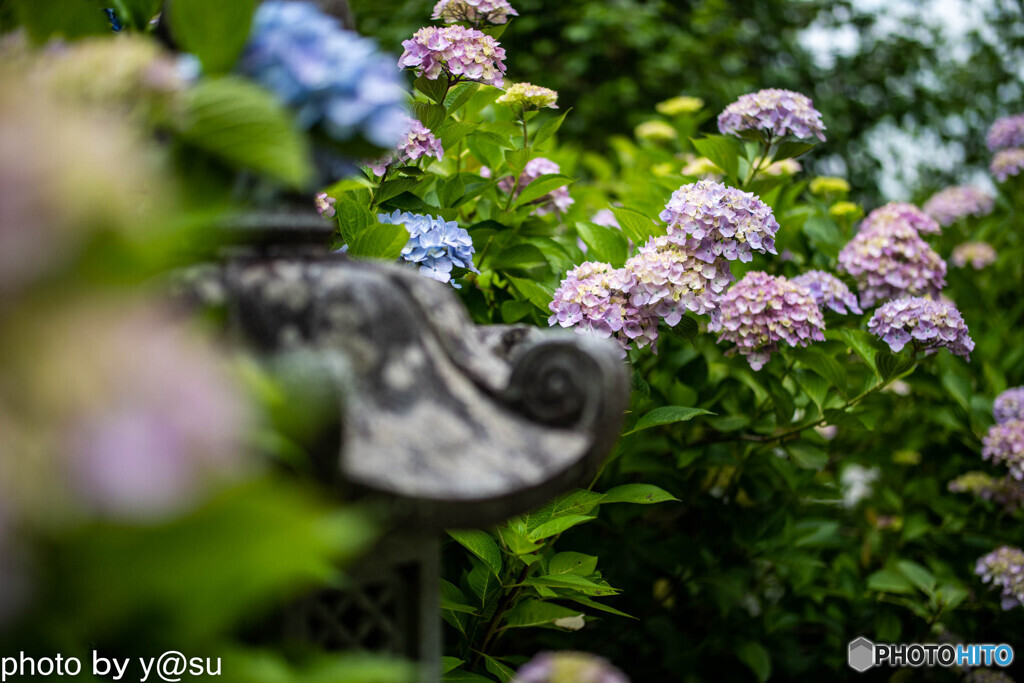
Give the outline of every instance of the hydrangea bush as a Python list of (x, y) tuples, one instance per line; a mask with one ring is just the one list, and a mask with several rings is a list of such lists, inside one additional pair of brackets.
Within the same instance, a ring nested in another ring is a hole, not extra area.
[[(301, 211), (337, 229), (323, 257), (392, 261), (423, 275), (412, 286), (449, 289), (478, 324), (520, 324), (604, 339), (619, 350), (632, 377), (632, 397), (618, 444), (596, 477), (548, 504), (488, 529), (448, 531), (442, 550), (445, 658), (441, 680), (556, 681), (829, 679), (844, 675), (851, 633), (882, 642), (1000, 642), (1021, 629), (1019, 526), (1024, 506), (1024, 343), (1019, 331), (1024, 260), (1018, 226), (1024, 130), (1017, 115), (995, 122), (988, 140), (997, 195), (962, 186), (886, 204), (851, 194), (849, 179), (808, 174), (835, 144), (828, 112), (800, 93), (771, 89), (746, 94), (714, 111), (695, 93), (683, 93), (627, 120), (643, 124), (588, 151), (561, 142), (558, 131), (575, 105), (542, 83), (523, 83), (504, 44), (528, 9), (502, 0), (442, 0), (391, 57), (311, 4), (268, 1), (241, 18), (236, 3), (173, 3), (164, 17), (99, 15), (103, 36), (42, 50), (7, 42), (14, 65), (0, 73), (0, 144), (12, 152), (0, 160), (1, 347), (18, 353), (0, 357), (0, 626), (15, 652), (29, 633), (84, 649), (99, 635), (118, 652), (170, 636), (232, 655), (235, 669), (255, 680), (413, 680), (414, 673), (396, 661), (276, 653), (234, 635), (296, 587), (337, 586), (336, 571), (374, 536), (360, 512), (321, 500), (280, 473), (306, 469), (303, 437), (320, 401), (286, 394), (254, 359), (228, 355), (147, 298), (122, 298), (125, 281), (137, 286), (181, 261), (180, 244), (205, 244), (193, 230), (214, 230), (211, 206), (240, 211), (301, 195)], [(328, 182), (310, 182), (322, 154), (340, 152), (349, 161)], [(189, 583), (148, 585), (137, 576), (160, 576), (188, 556)], [(147, 36), (154, 18), (193, 58), (168, 53)], [(126, 586), (126, 602), (96, 603), (109, 582)], [(189, 540), (186, 552), (162, 549), (174, 533)], [(26, 569), (55, 556), (52, 575)], [(230, 26), (212, 37), (191, 26)]]

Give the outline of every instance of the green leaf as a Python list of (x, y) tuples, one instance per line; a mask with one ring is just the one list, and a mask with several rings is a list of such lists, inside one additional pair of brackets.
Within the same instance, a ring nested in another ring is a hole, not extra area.
[(403, 247), (408, 241), (408, 230), (402, 225), (381, 224), (369, 210), (347, 197), (341, 197), (336, 204), (340, 232), (349, 249), (348, 253), (355, 258), (372, 258), (392, 261), (397, 259)]
[(446, 94), (448, 86), (446, 81), (439, 78), (429, 79), (425, 76), (419, 76), (414, 83), (414, 88), (425, 95), (432, 101), (437, 104), (442, 104)]
[(488, 265), (495, 270), (529, 270), (537, 267), (546, 266), (548, 262), (542, 251), (534, 245), (519, 243), (501, 251), (490, 260)]
[(663, 229), (642, 213), (636, 210), (628, 208), (611, 208), (614, 214), (627, 237), (638, 247), (645, 245), (650, 237), (665, 233)]
[(846, 373), (841, 364), (833, 357), (820, 352), (808, 349), (795, 349), (790, 352), (802, 366), (820, 375), (845, 395), (846, 387)]
[(550, 624), (559, 619), (582, 616), (582, 612), (552, 603), (534, 599), (524, 599), (519, 602), (510, 610), (506, 613), (505, 620), (506, 624), (504, 628), (520, 628), (541, 626)]
[(529, 148), (519, 150), (511, 149), (505, 153), (505, 159), (512, 171), (514, 177), (520, 176), (523, 172), (531, 157), (531, 152)]
[(526, 185), (521, 191), (519, 196), (514, 203), (516, 207), (528, 204), (546, 195), (554, 190), (572, 183), (575, 180), (569, 176), (558, 174), (547, 174), (537, 177)]
[(120, 17), (128, 24), (141, 31), (146, 29), (150, 21), (160, 9), (163, 0), (112, 0), (115, 9)]
[(236, 76), (205, 79), (187, 92), (181, 139), (192, 146), (214, 155), (230, 165), (263, 173), (298, 188), (304, 186), (312, 172), (311, 158), (306, 139), (293, 125), (284, 106), (265, 90)]
[(828, 463), (828, 454), (823, 450), (813, 445), (802, 442), (795, 442), (788, 445), (786, 449), (794, 463), (799, 467), (804, 469), (819, 470), (823, 469)]
[(805, 154), (816, 146), (817, 142), (803, 142), (788, 140), (779, 144), (772, 159), (774, 162), (792, 158), (796, 158)]
[(532, 146), (540, 146), (555, 134), (559, 129), (564, 121), (565, 117), (572, 111), (571, 107), (560, 115), (549, 118), (534, 135), (530, 142)]
[(441, 593), (440, 598), (442, 618), (454, 628), (464, 635), (466, 634), (466, 625), (468, 621), (466, 614), (475, 611), (472, 607), (469, 608), (470, 612), (465, 611), (469, 601), (465, 594), (456, 586), (445, 579), (441, 579)]
[(914, 362), (907, 356), (900, 354), (895, 355), (885, 350), (879, 350), (875, 356), (875, 360), (878, 371), (884, 381), (902, 375), (910, 370), (914, 367)]
[(548, 567), (548, 575), (573, 574), (583, 576), (588, 576), (594, 573), (598, 561), (597, 557), (576, 552), (562, 552), (555, 555), (551, 560)]
[(587, 259), (608, 263), (617, 268), (622, 267), (628, 257), (628, 244), (627, 239), (622, 231), (614, 228), (581, 221), (576, 224), (578, 234), (588, 248)]
[(514, 679), (516, 672), (512, 669), (498, 660), (488, 655), (484, 655), (486, 669), (498, 678), (501, 683), (508, 683)]
[(565, 598), (589, 608), (600, 611), (631, 619), (637, 619), (636, 617), (582, 595), (576, 594), (565, 595)]
[(442, 143), (443, 149), (452, 151), (453, 156), (458, 152), (455, 149), (456, 144), (477, 129), (477, 124), (450, 120), (442, 125), (438, 134)]
[[(842, 341), (845, 341), (849, 346), (871, 369), (877, 375), (879, 372), (875, 361), (878, 350), (873, 336), (862, 330), (846, 329), (838, 330), (838, 335)], [(826, 337), (830, 339), (833, 335), (826, 331)]]
[(715, 415), (710, 411), (701, 408), (678, 406), (664, 406), (655, 409), (644, 415), (626, 435), (645, 430), (657, 426), (689, 421), (700, 415)]
[(691, 139), (694, 146), (700, 154), (710, 160), (730, 177), (735, 179), (738, 175), (740, 158), (744, 155), (744, 146), (738, 139), (722, 136), (708, 136), (704, 138)]
[(464, 530), (447, 530), (448, 535), (480, 559), (496, 577), (500, 576), (502, 568), (501, 552), (497, 544), (488, 532), (472, 529)]
[(699, 326), (696, 320), (688, 316), (683, 316), (678, 324), (669, 328), (670, 332), (675, 336), (686, 341), (691, 342), (696, 338), (699, 333)]
[(52, 36), (57, 35), (69, 39), (73, 39), (88, 35), (111, 33), (109, 23), (100, 5), (80, 0), (13, 0), (14, 10), (19, 24), (24, 26), (33, 42), (40, 44), (45, 42)]
[(662, 489), (654, 485), (637, 483), (621, 485), (613, 488), (606, 492), (601, 504), (615, 503), (652, 504), (671, 501), (678, 501), (678, 499)]
[(446, 115), (445, 107), (439, 104), (433, 103), (415, 102), (413, 105), (413, 116), (433, 132), (437, 132), (438, 128), (444, 120)]
[(554, 291), (538, 282), (508, 276), (509, 281), (513, 284), (514, 288), (524, 297), (546, 314), (550, 314), (550, 310), (549, 305), (554, 297)]
[(457, 85), (448, 92), (445, 104), (449, 112), (454, 113), (464, 105), (476, 92), (479, 84), (475, 82), (465, 82)]
[(558, 517), (539, 525), (530, 531), (528, 535), (529, 539), (533, 541), (539, 541), (559, 534), (570, 528), (594, 520), (595, 516), (577, 515), (567, 515)]
[(557, 576), (542, 576), (530, 577), (522, 581), (524, 585), (573, 590), (591, 596), (600, 596), (615, 595), (619, 593), (618, 589), (596, 583), (583, 577), (571, 574), (565, 574)]
[(751, 641), (746, 641), (739, 644), (735, 647), (735, 651), (737, 658), (749, 667), (753, 672), (760, 683), (764, 683), (771, 677), (771, 658), (769, 652), (759, 643)]
[(468, 671), (457, 669), (443, 675), (441, 679), (442, 683), (494, 683), (492, 679)]
[(900, 574), (888, 569), (881, 569), (870, 575), (867, 580), (867, 589), (882, 592), (908, 594), (914, 593), (914, 588), (912, 584)]
[(441, 672), (442, 674), (447, 673), (465, 663), (465, 660), (464, 660), (453, 657), (446, 656), (442, 658), (442, 667)]
[(915, 586), (931, 597), (934, 593), (936, 582), (935, 577), (924, 567), (914, 562), (907, 560), (901, 560), (896, 562), (896, 566), (899, 572)]
[(467, 582), (470, 588), (475, 594), (479, 598), (481, 607), (485, 606), (489, 597), (493, 592), (498, 590), (501, 584), (499, 580), (483, 562), (474, 562), (474, 566), (467, 576)]
[(403, 193), (411, 190), (419, 185), (420, 180), (416, 178), (402, 177), (400, 178), (393, 178), (386, 181), (381, 185), (377, 195), (377, 203), (383, 203)]
[(942, 385), (965, 411), (970, 412), (970, 398), (972, 393), (970, 380), (962, 375), (947, 371), (942, 374)]
[(253, 17), (258, 0), (238, 0), (218, 2), (207, 0), (174, 0), (168, 4), (167, 17), (173, 37), (183, 50), (197, 55), (206, 73), (219, 73), (229, 71), (234, 65), (248, 38)]

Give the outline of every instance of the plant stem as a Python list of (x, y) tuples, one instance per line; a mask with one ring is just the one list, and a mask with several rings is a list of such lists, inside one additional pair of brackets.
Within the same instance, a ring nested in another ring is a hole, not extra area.
[(523, 145), (524, 149), (528, 148), (529, 144), (528, 132), (528, 128), (525, 116), (521, 116), (520, 119), (522, 127), (523, 133)]
[(515, 588), (507, 593), (497, 607), (494, 614), (489, 622), (483, 639), (475, 657), (470, 667), (470, 671), (474, 670), (479, 664), (486, 651), (487, 647), (494, 635), (500, 622), (502, 616), (511, 606), (514, 600), (522, 590), (521, 584), (528, 576), (530, 569), (530, 565), (524, 566), (514, 584)]

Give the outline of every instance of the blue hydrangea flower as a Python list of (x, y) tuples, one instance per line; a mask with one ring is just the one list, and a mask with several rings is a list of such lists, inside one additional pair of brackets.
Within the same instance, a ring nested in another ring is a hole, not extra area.
[(343, 142), (361, 136), (380, 148), (394, 148), (407, 132), (407, 115), (403, 105), (407, 97), (403, 79), (393, 57), (380, 53), (375, 41), (343, 28), (339, 22), (310, 3), (270, 0), (261, 4), (255, 15), (250, 39), (239, 62), (239, 70), (269, 89), (297, 111), (298, 124), (307, 129), (320, 125), (331, 138)]
[[(410, 234), (410, 239), (401, 252), (403, 260), (420, 266), (420, 273), (440, 282), (450, 282), (453, 268), (458, 267), (467, 269), (473, 272), (480, 272), (473, 266), (473, 254), (475, 250), (468, 232), (453, 221), (448, 221), (428, 215), (420, 215), (396, 210), (391, 214), (378, 214), (379, 223), (397, 225), (402, 224)], [(453, 282), (453, 287), (461, 288)]]

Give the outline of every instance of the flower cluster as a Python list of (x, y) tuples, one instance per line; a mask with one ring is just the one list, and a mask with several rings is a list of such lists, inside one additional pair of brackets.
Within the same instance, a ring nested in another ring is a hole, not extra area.
[(719, 341), (733, 341), (737, 346), (738, 352), (745, 356), (754, 370), (759, 370), (770, 360), (772, 352), (777, 351), (781, 341), (791, 346), (807, 346), (812, 341), (824, 341), (824, 322), (823, 315), (808, 289), (782, 277), (769, 275), (761, 271), (750, 271), (726, 293), (720, 304), (721, 313), (719, 320), (713, 321), (709, 328), (719, 333)]
[(1015, 547), (1004, 546), (978, 559), (974, 573), (981, 577), (983, 582), (1001, 588), (1002, 608), (1007, 610), (1019, 605), (1024, 605), (1024, 551)]
[(668, 142), (677, 139), (678, 134), (675, 128), (666, 122), (658, 120), (651, 120), (639, 124), (635, 129), (635, 135), (640, 140), (655, 142)]
[(995, 399), (993, 411), (997, 423), (1003, 423), (1015, 420), (1024, 420), (1024, 387), (1015, 387), (1005, 391)]
[(548, 321), (549, 325), (558, 324), (565, 328), (573, 326), (578, 334), (591, 334), (604, 338), (613, 337), (625, 352), (632, 340), (641, 348), (650, 344), (653, 348), (656, 341), (658, 320), (650, 311), (635, 306), (630, 302), (628, 292), (635, 289), (635, 276), (624, 268), (616, 269), (609, 264), (597, 262), (586, 262), (569, 271), (556, 291), (549, 307), (552, 313)]
[(969, 264), (976, 270), (981, 270), (994, 263), (997, 259), (997, 254), (994, 248), (986, 242), (966, 242), (955, 247), (953, 251), (950, 259), (954, 266), (962, 268)]
[(335, 198), (328, 196), (326, 192), (321, 192), (316, 194), (314, 202), (315, 207), (322, 218), (328, 219), (333, 218), (336, 214), (336, 210), (335, 206), (336, 202)]
[(624, 674), (605, 659), (588, 653), (563, 651), (540, 653), (524, 665), (512, 679), (512, 683), (630, 683)]
[(668, 223), (668, 234), (685, 233), (698, 243), (695, 255), (708, 263), (717, 257), (748, 262), (752, 259), (752, 251), (775, 254), (775, 235), (779, 227), (770, 208), (754, 195), (707, 179), (684, 185), (674, 192), (660, 218)]
[(902, 222), (879, 221), (869, 225), (866, 219), (860, 230), (840, 252), (838, 258), (840, 268), (855, 279), (859, 290), (861, 307), (869, 307), (877, 302), (906, 296), (937, 295), (945, 285), (946, 264), (939, 256), (920, 236), (912, 225)]
[(667, 116), (676, 116), (699, 112), (704, 106), (704, 101), (700, 98), (688, 96), (679, 96), (656, 104), (657, 112)]
[(995, 121), (990, 128), (987, 135), (987, 144), (989, 151), (994, 152), (1005, 149), (1024, 147), (1024, 113), (1000, 118)]
[(257, 7), (250, 39), (239, 62), (239, 70), (263, 85), (296, 110), (298, 123), (306, 129), (320, 124), (329, 136), (339, 141), (346, 141), (361, 135), (378, 147), (390, 148), (397, 144), (404, 132), (406, 116), (404, 105), (407, 96), (401, 74), (394, 66), (389, 57), (379, 52), (375, 42), (343, 28), (334, 18), (323, 13), (311, 3), (270, 0)]
[(1003, 464), (1008, 467), (1010, 476), (1019, 481), (1024, 480), (1024, 420), (1015, 419), (993, 425), (984, 438), (983, 443), (982, 457), (987, 460), (991, 459), (994, 464)]
[(717, 259), (710, 263), (697, 258), (691, 249), (685, 245), (688, 240), (663, 236), (651, 238), (646, 245), (640, 248), (638, 254), (628, 260), (625, 267), (636, 277), (631, 282), (630, 303), (639, 308), (648, 308), (670, 326), (677, 325), (687, 310), (700, 314), (710, 313), (713, 322), (718, 319), (718, 303), (727, 287), (734, 279), (727, 260)]
[(818, 176), (811, 180), (809, 187), (811, 193), (817, 196), (830, 195), (840, 195), (845, 196), (850, 190), (850, 185), (845, 179), (837, 177), (827, 176)]
[(958, 477), (949, 483), (948, 488), (951, 492), (960, 493), (968, 493), (984, 500), (990, 501), (1003, 508), (1008, 512), (1024, 509), (1024, 484), (1009, 477), (996, 478), (984, 472), (978, 471), (972, 471)]
[(944, 347), (952, 353), (967, 358), (974, 347), (969, 331), (959, 311), (954, 304), (922, 297), (911, 297), (889, 301), (878, 308), (868, 323), (868, 329), (888, 344), (894, 353), (900, 352), (908, 342), (913, 341), (915, 346), (930, 353)]
[[(475, 250), (468, 232), (453, 221), (447, 222), (429, 215), (421, 215), (397, 211), (391, 214), (378, 214), (379, 223), (399, 225), (403, 224), (410, 235), (409, 241), (402, 249), (403, 260), (420, 266), (420, 273), (440, 282), (451, 282), (453, 267), (465, 268), (473, 272), (478, 272), (473, 264), (473, 254)], [(451, 283), (458, 289), (459, 284)]]
[(991, 213), (994, 207), (994, 198), (986, 192), (973, 186), (951, 186), (937, 193), (927, 200), (923, 207), (924, 212), (931, 216), (943, 226), (948, 226), (960, 219), (970, 216), (980, 217)]
[(831, 274), (818, 270), (811, 270), (792, 279), (793, 283), (807, 288), (815, 301), (823, 311), (826, 307), (839, 314), (855, 313), (859, 315), (864, 313), (857, 304), (857, 298), (843, 282)]
[(557, 109), (557, 104), (558, 93), (551, 89), (523, 82), (514, 84), (508, 87), (503, 95), (496, 100), (497, 103), (513, 107), (522, 111), (538, 110), (542, 108), (550, 108)]
[(1002, 150), (996, 153), (990, 163), (990, 171), (997, 181), (1001, 182), (1005, 182), (1009, 177), (1018, 175), (1024, 167), (1024, 148), (1014, 148)]
[[(503, 192), (518, 195), (529, 184), (540, 176), (552, 174), (559, 174), (561, 170), (558, 164), (544, 157), (538, 157), (528, 162), (518, 181), (510, 177), (503, 178), (497, 185)], [(536, 207), (532, 213), (539, 216), (554, 212), (563, 214), (575, 202), (569, 194), (568, 187), (564, 186), (555, 189), (535, 201)], [(490, 177), (490, 169), (483, 168), (480, 174), (485, 177)]]
[(904, 225), (911, 227), (921, 235), (940, 234), (941, 228), (934, 218), (912, 204), (900, 202), (891, 202), (874, 210), (867, 215), (860, 227), (861, 231), (877, 228), (888, 228), (893, 226)]
[(499, 88), (503, 87), (506, 67), (504, 63), (505, 51), (494, 38), (476, 29), (459, 26), (425, 27), (416, 32), (412, 38), (402, 43), (404, 51), (399, 60), (399, 66), (414, 69), (416, 73), (434, 81), (443, 74), (451, 80), (466, 79), (492, 85)]
[(745, 94), (727, 107), (718, 117), (718, 128), (721, 133), (740, 136), (744, 131), (752, 131), (771, 138), (793, 137), (803, 139), (817, 138), (823, 142), (825, 127), (821, 119), (821, 113), (814, 108), (811, 100), (802, 94), (786, 90), (766, 89), (755, 93)]
[(398, 146), (396, 155), (385, 157), (369, 165), (372, 171), (378, 177), (384, 176), (388, 165), (403, 164), (425, 157), (431, 157), (441, 161), (444, 155), (444, 151), (440, 140), (435, 137), (432, 132), (416, 119), (408, 119), (407, 126), (408, 132)]
[(485, 23), (497, 25), (507, 23), (509, 16), (518, 16), (518, 12), (512, 8), (507, 0), (441, 0), (435, 5), (431, 19), (436, 20), (441, 20), (449, 24), (461, 22), (466, 22), (478, 26)]

